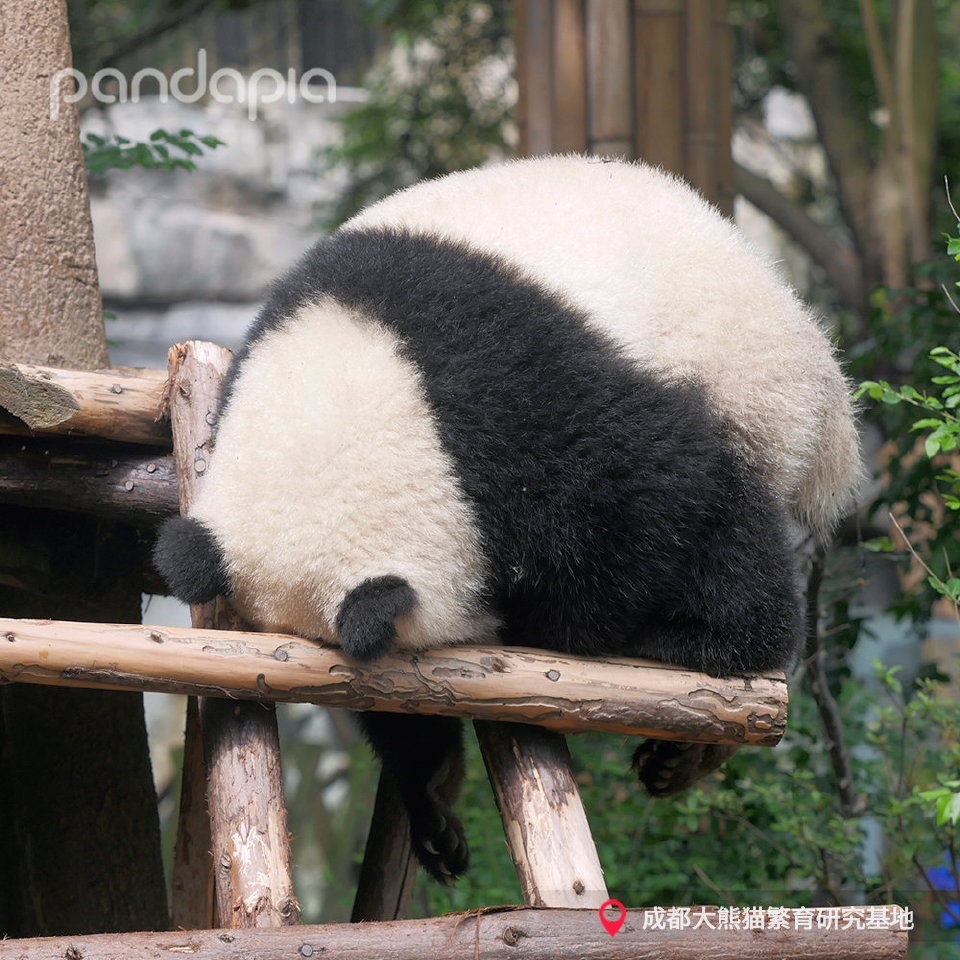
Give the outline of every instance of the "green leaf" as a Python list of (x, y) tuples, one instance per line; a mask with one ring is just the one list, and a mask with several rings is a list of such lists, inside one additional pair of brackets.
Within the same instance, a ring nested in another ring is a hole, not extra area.
[(861, 543), (862, 547), (872, 552), (892, 552), (895, 548), (892, 538), (888, 536), (881, 536)]

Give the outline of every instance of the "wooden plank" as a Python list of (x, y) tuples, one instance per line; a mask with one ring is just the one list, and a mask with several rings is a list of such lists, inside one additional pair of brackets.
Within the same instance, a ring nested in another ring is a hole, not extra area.
[(18, 960), (60, 960), (82, 956), (83, 960), (173, 960), (187, 956), (195, 960), (254, 958), (261, 960), (306, 960), (327, 957), (343, 960), (469, 960), (480, 956), (486, 960), (556, 960), (562, 956), (585, 960), (692, 960), (708, 956), (712, 960), (899, 960), (906, 958), (908, 933), (901, 927), (910, 917), (901, 907), (834, 907), (837, 925), (821, 930), (814, 919), (809, 927), (796, 928), (805, 913), (784, 908), (775, 915), (780, 926), (772, 929), (766, 921), (772, 915), (764, 911), (764, 929), (719, 928), (723, 915), (717, 907), (689, 907), (689, 925), (673, 929), (659, 908), (629, 909), (618, 933), (613, 937), (601, 926), (596, 910), (493, 908), (428, 919), (372, 924), (336, 924), (290, 928), (119, 934), (2, 941), (0, 956)]
[(684, 80), (682, 68), (684, 57), (683, 0), (634, 0), (634, 84), (637, 156), (648, 162), (679, 174), (684, 173)]
[(490, 646), (466, 646), (392, 654), (370, 664), (352, 663), (339, 650), (289, 635), (118, 624), (0, 619), (0, 681), (170, 692), (273, 701), (314, 702), (351, 709), (422, 713), (531, 723), (561, 732), (596, 730), (693, 742), (775, 745), (786, 725), (787, 688), (783, 674), (775, 672), (722, 679), (651, 661), (561, 656), (548, 651)]
[(553, 24), (554, 55), (553, 60), (553, 109), (554, 125), (551, 149), (557, 152), (585, 152), (588, 146), (586, 88), (587, 77), (586, 56), (586, 36), (584, 18), (584, 0), (555, 0)]
[(157, 371), (141, 371), (135, 374), (120, 370), (79, 371), (17, 363), (0, 364), (0, 408), (14, 416), (0, 419), (0, 432), (22, 434), (37, 432), (94, 437), (170, 448), (170, 424), (160, 416), (166, 376)]
[(632, 158), (634, 152), (632, 87), (631, 12), (629, 0), (586, 0), (588, 126), (589, 151), (598, 155)]
[(608, 898), (602, 870), (577, 785), (570, 767), (570, 756), (564, 738), (559, 734), (525, 725), (475, 720), (476, 731), (526, 905), (538, 907), (599, 908)]
[[(184, 779), (174, 871), (174, 889), (180, 897), (174, 905), (173, 915), (202, 922), (213, 915), (219, 925), (240, 928), (299, 923), (300, 909), (293, 892), (292, 866), (275, 709), (272, 704), (233, 703), (207, 698), (195, 709), (188, 709), (185, 752)], [(169, 353), (168, 397), (181, 510), (186, 515), (206, 474), (214, 443), (213, 428), (221, 386), (233, 356), (229, 350), (212, 343), (191, 341), (173, 346)], [(215, 602), (190, 607), (193, 627), (214, 628), (226, 617), (228, 627), (238, 627)], [(214, 865), (215, 883), (210, 884), (208, 872)], [(200, 800), (206, 782), (206, 810)], [(217, 910), (213, 911), (209, 898), (212, 889)], [(204, 765), (195, 762), (198, 752), (204, 757)], [(207, 872), (202, 866), (207, 850)]]

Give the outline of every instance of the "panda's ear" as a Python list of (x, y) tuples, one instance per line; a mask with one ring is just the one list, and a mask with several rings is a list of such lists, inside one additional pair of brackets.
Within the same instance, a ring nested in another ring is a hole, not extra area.
[(364, 661), (376, 659), (390, 652), (396, 643), (396, 631), (395, 618), (411, 609), (417, 601), (416, 593), (405, 579), (395, 576), (381, 576), (364, 581), (348, 593), (341, 605), (336, 618), (336, 626), (340, 639), (341, 648), (352, 659)]
[(160, 528), (153, 552), (153, 562), (167, 584), (172, 595), (189, 604), (201, 603), (211, 600), (218, 595), (230, 593), (229, 579), (226, 572), (223, 554), (213, 534), (207, 526), (193, 518), (173, 517), (164, 522)]

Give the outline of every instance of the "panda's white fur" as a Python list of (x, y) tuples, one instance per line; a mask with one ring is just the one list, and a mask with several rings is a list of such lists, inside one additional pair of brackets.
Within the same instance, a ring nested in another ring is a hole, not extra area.
[[(416, 368), (398, 352), (397, 336), (372, 319), (327, 300), (304, 305), (293, 323), (266, 334), (242, 368), (218, 431), (217, 447), (230, 455), (214, 455), (190, 516), (214, 530), (226, 559), (234, 604), (245, 618), (262, 629), (337, 640), (336, 614), (349, 591), (364, 581), (387, 573), (405, 578), (417, 594), (420, 603), (396, 619), (397, 646), (410, 649), (495, 640), (497, 621), (469, 601), (480, 591), (486, 571), (470, 509), (458, 489), (449, 456), (442, 449)], [(251, 422), (263, 428), (250, 433)]]
[(827, 337), (808, 308), (800, 302), (771, 265), (751, 247), (740, 232), (682, 180), (645, 165), (577, 156), (548, 156), (455, 173), (396, 193), (354, 217), (342, 229), (396, 227), (464, 241), (479, 249), (504, 256), (584, 310), (592, 323), (615, 338), (639, 361), (680, 378), (691, 374), (703, 382), (717, 412), (737, 431), (742, 448), (803, 528), (825, 537), (848, 507), (861, 470), (850, 393)]

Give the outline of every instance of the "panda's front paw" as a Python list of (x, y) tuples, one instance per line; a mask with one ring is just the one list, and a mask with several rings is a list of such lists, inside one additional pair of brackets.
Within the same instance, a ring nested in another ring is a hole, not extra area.
[(721, 766), (739, 748), (734, 745), (708, 744), (653, 740), (648, 740), (637, 747), (633, 757), (633, 766), (639, 780), (652, 796), (665, 797), (679, 792)]
[(406, 580), (395, 576), (381, 576), (364, 581), (348, 593), (341, 605), (336, 618), (336, 626), (340, 639), (340, 644), (346, 655), (355, 660), (368, 661), (382, 657), (394, 648), (397, 637), (395, 619), (412, 608), (416, 602), (416, 594)]

